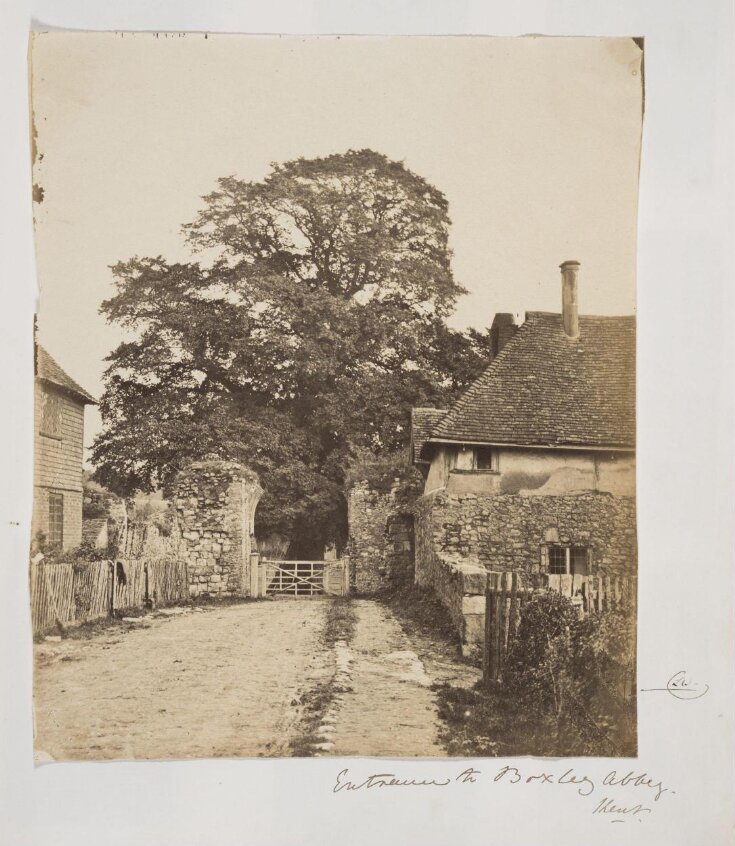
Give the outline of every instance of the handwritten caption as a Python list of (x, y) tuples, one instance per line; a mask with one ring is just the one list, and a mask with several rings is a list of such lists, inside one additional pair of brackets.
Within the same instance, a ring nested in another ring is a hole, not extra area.
[(523, 769), (513, 766), (504, 766), (487, 774), (470, 766), (457, 774), (428, 779), (407, 778), (391, 772), (377, 772), (364, 777), (353, 777), (347, 767), (339, 772), (331, 790), (336, 794), (346, 794), (356, 791), (367, 791), (384, 788), (430, 788), (443, 789), (458, 785), (497, 784), (519, 786), (549, 786), (570, 791), (586, 802), (592, 815), (613, 823), (622, 823), (634, 819), (640, 822), (659, 808), (661, 803), (677, 792), (646, 772), (610, 770), (601, 778), (569, 768), (561, 769)]

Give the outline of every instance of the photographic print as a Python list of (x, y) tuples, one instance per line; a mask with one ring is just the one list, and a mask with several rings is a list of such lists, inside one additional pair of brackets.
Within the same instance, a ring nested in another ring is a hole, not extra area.
[(34, 220), (40, 302), (33, 338), (35, 368), (34, 499), (29, 571), (33, 645), (36, 761), (341, 756), (415, 757), (636, 756), (636, 624), (637, 620), (635, 302), (637, 194), (644, 98), (642, 40), (632, 38), (326, 37), (52, 32), (33, 34), (30, 46)]

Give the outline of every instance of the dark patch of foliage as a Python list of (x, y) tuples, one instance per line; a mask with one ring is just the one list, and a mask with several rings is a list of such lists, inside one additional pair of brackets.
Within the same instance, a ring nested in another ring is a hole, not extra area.
[(613, 610), (580, 618), (569, 600), (554, 593), (544, 593), (525, 605), (517, 637), (507, 657), (502, 683), (485, 690), (481, 685), (472, 691), (443, 688), (439, 690), (440, 712), (446, 726), (444, 740), (451, 755), (546, 756), (634, 756), (636, 752), (635, 659), (635, 617), (629, 613)]
[(84, 542), (76, 547), (63, 550), (56, 547), (48, 547), (44, 538), (37, 537), (37, 546), (39, 551), (43, 553), (45, 563), (71, 563), (78, 568), (84, 566), (86, 562), (106, 560), (114, 556), (114, 551), (107, 548), (99, 548), (90, 542)]

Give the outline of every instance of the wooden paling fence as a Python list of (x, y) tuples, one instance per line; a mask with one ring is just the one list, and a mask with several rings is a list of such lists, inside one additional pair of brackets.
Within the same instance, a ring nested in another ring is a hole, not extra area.
[(121, 559), (115, 562), (106, 560), (70, 563), (39, 562), (31, 565), (30, 576), (31, 611), (34, 634), (42, 633), (59, 625), (64, 626), (112, 616), (117, 611), (180, 601), (188, 598), (188, 582), (185, 562), (174, 560)]
[(574, 604), (578, 605), (582, 613), (602, 612), (617, 607), (634, 605), (636, 601), (636, 579), (631, 577), (614, 577), (602, 575), (560, 574), (535, 574), (528, 578), (530, 586), (537, 589), (554, 591), (571, 599)]
[(502, 681), (504, 665), (509, 651), (516, 637), (525, 605), (534, 596), (547, 591), (556, 592), (568, 597), (581, 614), (609, 611), (614, 608), (630, 608), (633, 614), (636, 601), (636, 579), (623, 577), (539, 574), (530, 577), (516, 572), (489, 572), (485, 600), (485, 631), (483, 655), (483, 678), (486, 683)]
[(31, 565), (30, 584), (32, 621), (34, 633), (49, 629), (58, 622), (63, 625), (75, 621), (76, 607), (74, 592), (74, 576), (73, 565), (64, 563), (52, 566), (43, 564)]
[(165, 604), (178, 601), (189, 596), (186, 563), (171, 559), (162, 559), (158, 561), (150, 562), (148, 566), (149, 584), (149, 593), (155, 604)]

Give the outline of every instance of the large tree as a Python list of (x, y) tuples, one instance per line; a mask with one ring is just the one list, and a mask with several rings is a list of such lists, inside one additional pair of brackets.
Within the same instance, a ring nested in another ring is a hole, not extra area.
[(463, 289), (453, 281), (448, 243), (449, 221), (445, 195), (402, 165), (370, 150), (275, 165), (263, 182), (245, 182), (234, 177), (220, 178), (217, 190), (207, 196), (198, 218), (183, 229), (191, 246), (207, 255), (207, 262), (170, 263), (161, 258), (135, 258), (113, 266), (116, 294), (100, 306), (104, 316), (131, 331), (133, 339), (111, 352), (101, 407), (105, 427), (92, 450), (98, 479), (121, 495), (166, 485), (185, 460), (213, 453), (242, 461), (257, 471), (266, 490), (256, 518), (259, 533), (279, 532), (291, 537), (299, 554), (316, 554), (325, 542), (344, 540), (345, 521), (343, 487), (347, 466), (357, 451), (387, 454), (406, 445), (411, 406), (445, 404), (479, 371), (487, 356), (487, 334), (453, 332), (445, 323)]

